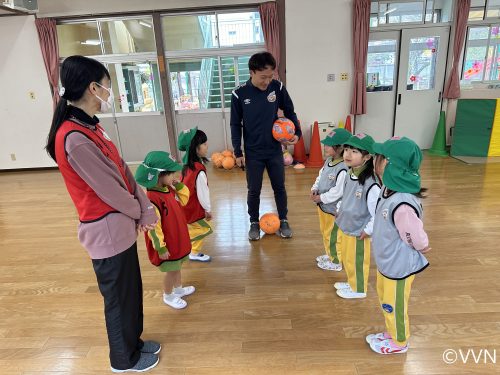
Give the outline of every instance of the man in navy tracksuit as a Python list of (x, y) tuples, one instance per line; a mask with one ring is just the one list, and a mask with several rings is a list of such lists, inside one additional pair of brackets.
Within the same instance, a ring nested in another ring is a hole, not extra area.
[[(279, 234), (284, 238), (290, 238), (293, 234), (287, 220), (287, 199), (284, 166), (281, 144), (273, 138), (272, 128), (277, 116), (278, 109), (282, 110), (285, 116), (295, 124), (295, 136), (288, 144), (296, 144), (301, 136), (301, 130), (292, 101), (283, 83), (273, 79), (276, 63), (274, 57), (268, 52), (254, 54), (249, 61), (250, 79), (232, 92), (231, 119), (231, 136), (237, 165), (241, 167), (246, 166), (246, 172), (248, 192), (247, 200), (250, 223), (249, 240), (260, 240), (259, 215), (260, 195), (262, 184), (264, 169), (267, 170), (273, 189), (280, 220), (280, 227)], [(241, 148), (242, 132), (244, 140), (245, 158)]]

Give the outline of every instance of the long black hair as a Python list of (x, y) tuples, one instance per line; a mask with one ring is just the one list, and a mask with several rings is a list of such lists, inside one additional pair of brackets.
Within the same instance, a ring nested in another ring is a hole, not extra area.
[(182, 175), (185, 176), (188, 169), (194, 170), (195, 168), (194, 164), (197, 162), (205, 163), (209, 160), (206, 157), (200, 158), (197, 153), (197, 147), (206, 142), (207, 142), (207, 135), (202, 131), (198, 129), (195, 134), (191, 142), (190, 146), (188, 150), (188, 159), (186, 163), (183, 168)]
[[(375, 179), (374, 166), (374, 165), (373, 161), (369, 160), (365, 163), (366, 167), (363, 170), (358, 177), (358, 182), (362, 185), (364, 185), (365, 181), (369, 178), (371, 177)], [(369, 155), (369, 151), (359, 149), (355, 147), (348, 145), (344, 145), (344, 148), (348, 148), (358, 150), (364, 156)]]
[(68, 102), (77, 101), (81, 99), (92, 82), (100, 82), (106, 77), (110, 80), (110, 74), (104, 65), (96, 60), (76, 55), (65, 59), (62, 65), (60, 75), (61, 82), (64, 92), (54, 112), (51, 127), (47, 138), (47, 142), (45, 149), (52, 159), (57, 162), (55, 152), (55, 139), (58, 130), (64, 121), (68, 118), (69, 112)]

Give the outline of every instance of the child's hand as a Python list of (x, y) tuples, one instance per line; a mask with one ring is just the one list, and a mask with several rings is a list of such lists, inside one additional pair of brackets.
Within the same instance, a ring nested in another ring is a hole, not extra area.
[(165, 253), (161, 254), (159, 254), (159, 258), (163, 260), (165, 260), (169, 259), (169, 255), (170, 256), (168, 249)]
[(312, 201), (316, 203), (321, 203), (322, 201), (321, 202), (321, 197), (318, 193), (317, 195), (313, 195), (311, 199), (312, 199)]
[(137, 225), (137, 230), (141, 232), (146, 232), (154, 229), (158, 221), (158, 219), (154, 224), (146, 225)]
[(359, 237), (359, 240), (363, 240), (370, 237), (367, 233), (366, 235), (366, 232), (363, 231)]
[(209, 212), (205, 211), (205, 216), (206, 220), (210, 221), (211, 219), (212, 221), (213, 217), (211, 213), (212, 212)]
[(175, 177), (172, 181), (172, 186), (174, 187), (181, 182), (180, 181), (180, 180), (176, 178)]
[(316, 195), (318, 195), (318, 190), (311, 190), (310, 195), (310, 199), (313, 200), (313, 197)]
[(432, 248), (428, 246), (424, 248), (425, 249), (419, 250), (422, 254), (424, 254), (432, 250)]

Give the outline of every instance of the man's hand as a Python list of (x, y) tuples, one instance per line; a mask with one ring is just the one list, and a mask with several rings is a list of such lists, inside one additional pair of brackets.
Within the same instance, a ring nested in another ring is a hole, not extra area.
[(284, 142), (284, 145), (293, 145), (297, 144), (298, 140), (299, 142), (299, 137), (296, 135), (294, 135), (294, 136), (290, 141), (286, 142)]
[(245, 158), (242, 156), (236, 158), (236, 162), (237, 166), (241, 168), (245, 166)]

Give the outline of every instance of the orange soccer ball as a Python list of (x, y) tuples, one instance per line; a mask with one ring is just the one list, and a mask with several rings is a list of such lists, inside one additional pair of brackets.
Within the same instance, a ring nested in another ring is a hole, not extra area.
[(224, 159), (225, 158), (221, 156), (221, 157), (215, 159), (214, 161), (214, 165), (218, 168), (222, 168), (222, 164)]
[(233, 156), (233, 152), (229, 150), (224, 150), (222, 153), (223, 156), (226, 157), (231, 157)]
[(223, 158), (222, 154), (218, 152), (214, 152), (211, 156), (211, 161), (215, 163), (216, 160)]
[(233, 168), (235, 164), (235, 161), (232, 156), (226, 156), (228, 157), (224, 157), (224, 158), (222, 161), (222, 165), (224, 169), (228, 170)]
[(272, 130), (273, 137), (280, 142), (285, 142), (290, 141), (294, 137), (295, 133), (295, 126), (292, 121), (283, 117), (279, 117), (274, 123)]
[(265, 232), (267, 234), (273, 234), (277, 232), (280, 226), (280, 221), (278, 215), (277, 215), (273, 213), (265, 213), (260, 219), (259, 223), (261, 230)]

